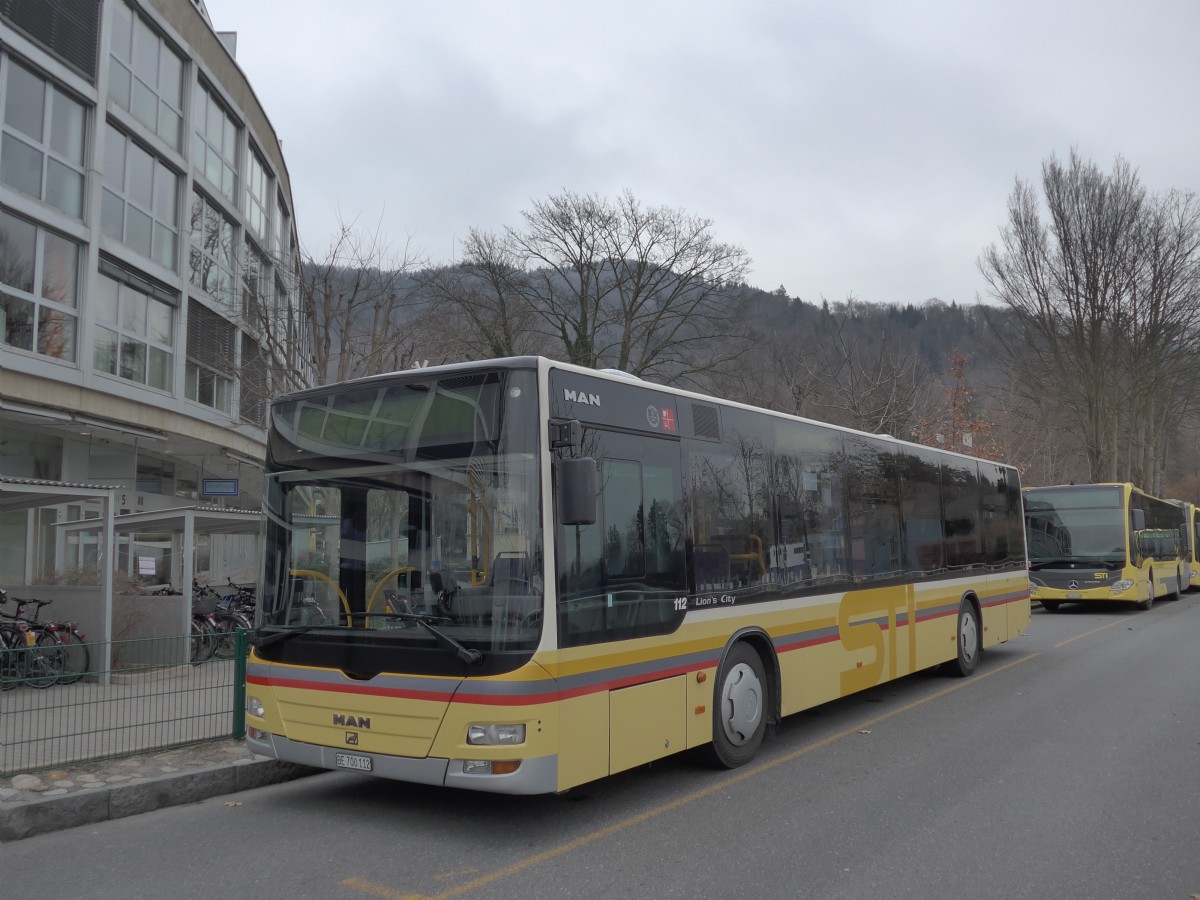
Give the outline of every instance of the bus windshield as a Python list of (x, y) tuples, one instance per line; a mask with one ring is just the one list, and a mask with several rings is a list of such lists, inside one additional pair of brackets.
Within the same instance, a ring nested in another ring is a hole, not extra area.
[(265, 655), (286, 644), (289, 660), (309, 659), (300, 648), (307, 645), (324, 660), (339, 641), (390, 649), (374, 668), (416, 671), (421, 667), (398, 665), (394, 652), (398, 645), (438, 652), (473, 664), (486, 654), (535, 648), (540, 633), (542, 605), (540, 502), (535, 373), (516, 370), (482, 372), (438, 380), (414, 371), (412, 378), (373, 385), (368, 381), (272, 405), (266, 483), (266, 561), (257, 642)]
[(1025, 513), (1029, 561), (1032, 568), (1059, 563), (1085, 561), (1124, 565), (1127, 559), (1128, 526), (1119, 488), (1107, 486), (1091, 486), (1084, 488), (1053, 490), (1031, 489), (1025, 493)]

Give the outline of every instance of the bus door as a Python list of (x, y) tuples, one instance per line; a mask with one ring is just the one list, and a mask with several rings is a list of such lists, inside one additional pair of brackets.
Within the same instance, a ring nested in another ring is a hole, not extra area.
[[(598, 495), (595, 523), (584, 525), (558, 525), (556, 541), (559, 641), (563, 649), (579, 648), (568, 656), (586, 680), (627, 685), (563, 705), (563, 741), (580, 745), (563, 749), (562, 760), (579, 760), (592, 777), (629, 768), (681, 749), (685, 743), (687, 695), (684, 676), (658, 677), (658, 671), (670, 669), (670, 660), (640, 651), (636, 658), (617, 651), (617, 643), (676, 631), (683, 619), (686, 593), (684, 519), (679, 442), (662, 437), (586, 428), (582, 454), (596, 459)], [(609, 750), (602, 761), (595, 749), (597, 744)]]

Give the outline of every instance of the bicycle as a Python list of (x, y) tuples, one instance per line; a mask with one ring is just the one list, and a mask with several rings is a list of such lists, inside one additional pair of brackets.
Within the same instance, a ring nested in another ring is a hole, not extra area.
[(0, 691), (14, 690), (24, 679), (24, 657), (28, 627), (24, 623), (10, 622), (0, 622)]
[[(57, 681), (62, 684), (71, 684), (79, 681), (90, 669), (90, 649), (76, 622), (64, 620), (40, 621), (41, 608), (53, 604), (52, 600), (25, 599), (8, 596), (7, 592), (0, 588), (0, 607), (10, 601), (18, 604), (14, 618), (25, 620), (29, 627), (39, 634), (36, 641), (44, 647), (50, 647), (51, 639), (41, 637), (48, 632), (59, 646), (61, 669)], [(27, 608), (31, 603), (34, 607), (33, 615), (28, 615)], [(0, 613), (7, 618), (12, 614)]]
[[(57, 683), (62, 673), (65, 661), (55, 626), (48, 623), (32, 623), (20, 616), (0, 611), (0, 627), (4, 634), (4, 651), (2, 685), (3, 689), (11, 689), (21, 682), (35, 688), (47, 688)], [(7, 602), (7, 594), (0, 589), (0, 603)]]
[(213, 658), (219, 645), (221, 629), (217, 622), (215, 614), (216, 604), (220, 599), (219, 595), (209, 587), (193, 582), (190, 651), (190, 661), (193, 666)]
[(218, 596), (212, 616), (218, 632), (217, 642), (214, 655), (218, 658), (225, 659), (233, 658), (236, 652), (235, 631), (240, 628), (249, 632), (253, 626), (250, 616), (253, 615), (253, 606), (246, 603), (248, 593), (229, 582), (236, 593), (220, 597), (212, 587), (205, 586), (199, 590), (207, 597)]

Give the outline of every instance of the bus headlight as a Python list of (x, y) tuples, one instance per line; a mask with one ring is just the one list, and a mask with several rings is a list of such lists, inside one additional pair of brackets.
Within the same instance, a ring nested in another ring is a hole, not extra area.
[(1110, 588), (1113, 593), (1122, 593), (1133, 588), (1135, 584), (1134, 580), (1124, 579), (1113, 583)]
[(522, 724), (473, 724), (468, 727), (467, 743), (473, 745), (509, 745), (524, 744), (526, 735), (526, 726)]
[(257, 698), (247, 694), (245, 701), (245, 711), (251, 715), (259, 718), (263, 717), (265, 713), (265, 709), (261, 701)]

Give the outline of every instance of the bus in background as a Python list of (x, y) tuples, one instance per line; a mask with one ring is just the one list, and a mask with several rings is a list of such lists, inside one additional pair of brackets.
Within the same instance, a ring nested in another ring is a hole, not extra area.
[(1185, 525), (1184, 540), (1182, 546), (1185, 563), (1188, 571), (1184, 573), (1188, 578), (1187, 589), (1192, 590), (1200, 588), (1200, 507), (1193, 503), (1185, 501), (1171, 500), (1170, 502), (1183, 510)]
[(411, 370), (292, 394), (271, 404), (265, 484), (265, 558), (247, 676), (247, 742), (260, 754), (300, 763), (424, 783), (507, 793), (557, 792), (691, 748), (724, 768), (752, 759), (769, 725), (785, 716), (932, 666), (968, 676), (985, 648), (1018, 636), (1031, 620), (1018, 473), (1010, 466), (826, 425), (535, 356)]
[(1024, 508), (1032, 597), (1048, 612), (1057, 611), (1062, 602), (1089, 601), (1119, 601), (1133, 603), (1147, 611), (1158, 598), (1176, 599), (1188, 584), (1190, 571), (1182, 553), (1188, 527), (1184, 510), (1173, 503), (1150, 496), (1129, 482), (1025, 488)]

